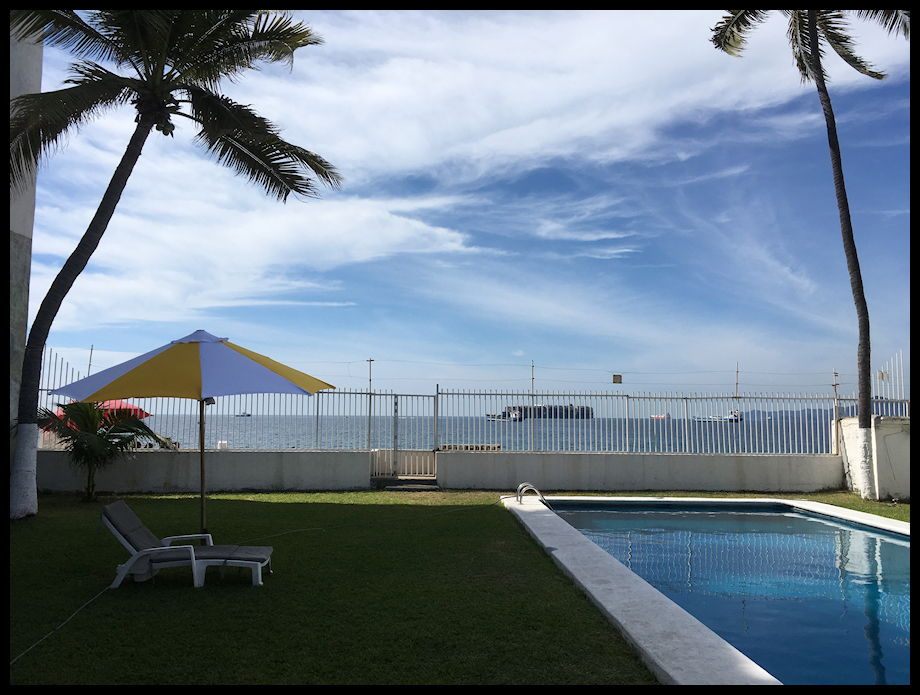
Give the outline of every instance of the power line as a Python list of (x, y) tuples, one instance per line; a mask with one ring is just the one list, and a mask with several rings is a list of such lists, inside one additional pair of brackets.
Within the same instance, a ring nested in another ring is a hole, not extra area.
[[(524, 363), (465, 363), (434, 361), (393, 359), (375, 359), (374, 361), (383, 364), (409, 364), (443, 366), (458, 368), (506, 367), (526, 369), (531, 368), (552, 371), (566, 371), (599, 372), (607, 374), (617, 373), (622, 375), (637, 376), (657, 375), (664, 376), (686, 376), (702, 374), (734, 374), (735, 370), (701, 370), (670, 372), (658, 371), (637, 371), (617, 370), (601, 367), (569, 367), (551, 366), (536, 364), (532, 365)], [(745, 375), (776, 376), (824, 376), (826, 372), (777, 372), (740, 370), (738, 374)], [(287, 363), (305, 365), (309, 364), (346, 365), (359, 364), (368, 360), (333, 361), (291, 361)], [(841, 371), (840, 377), (855, 376)]]

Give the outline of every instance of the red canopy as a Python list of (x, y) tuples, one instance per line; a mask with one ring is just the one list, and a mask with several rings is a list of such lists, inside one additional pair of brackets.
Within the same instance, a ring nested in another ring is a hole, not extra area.
[[(132, 417), (142, 419), (152, 416), (140, 407), (125, 400), (110, 400), (99, 403), (100, 409), (107, 413), (114, 412), (124, 413)], [(59, 418), (64, 416), (63, 410), (59, 408), (55, 413)]]

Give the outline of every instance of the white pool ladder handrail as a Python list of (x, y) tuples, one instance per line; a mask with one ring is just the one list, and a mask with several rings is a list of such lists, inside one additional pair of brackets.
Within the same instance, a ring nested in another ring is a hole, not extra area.
[(516, 498), (518, 503), (521, 503), (523, 496), (528, 491), (534, 491), (543, 504), (548, 508), (552, 510), (552, 508), (543, 495), (535, 486), (528, 482), (524, 482), (519, 485), (517, 489)]

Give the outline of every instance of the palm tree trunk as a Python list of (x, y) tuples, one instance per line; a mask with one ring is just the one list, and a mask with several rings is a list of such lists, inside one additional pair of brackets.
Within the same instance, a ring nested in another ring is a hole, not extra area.
[(856, 482), (863, 496), (875, 498), (874, 479), (871, 473), (870, 437), (871, 417), (870, 326), (868, 309), (864, 291), (857, 251), (854, 238), (843, 173), (842, 164), (834, 114), (822, 71), (818, 42), (816, 10), (808, 10), (809, 36), (815, 81), (826, 121), (831, 161), (843, 243), (858, 322), (857, 382), (858, 398), (857, 406), (858, 426), (857, 447), (855, 464), (860, 471), (861, 482)]
[(85, 501), (92, 502), (96, 500), (95, 491), (95, 486), (94, 482), (95, 468), (91, 466), (87, 468), (87, 476), (85, 497)]
[(153, 119), (141, 117), (97, 210), (85, 233), (53, 282), (40, 307), (31, 327), (24, 354), (18, 409), (17, 446), (13, 468), (10, 477), (10, 519), (37, 514), (36, 462), (38, 397), (43, 350), (53, 322), (65, 298), (97, 247), (109, 223), (154, 123)]
[(870, 429), (871, 419), (870, 327), (868, 309), (864, 291), (857, 251), (854, 239), (844, 179), (835, 119), (830, 99), (823, 76), (817, 44), (816, 11), (809, 10), (809, 29), (816, 85), (826, 120), (832, 167), (844, 248), (858, 321), (859, 337), (857, 362), (858, 412), (858, 424), (860, 429)]

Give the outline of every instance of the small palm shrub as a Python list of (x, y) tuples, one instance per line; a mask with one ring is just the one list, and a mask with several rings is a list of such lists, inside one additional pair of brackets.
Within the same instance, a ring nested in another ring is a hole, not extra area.
[(85, 475), (86, 484), (84, 501), (94, 501), (96, 497), (95, 482), (95, 472), (113, 464), (117, 459), (143, 444), (152, 443), (165, 448), (176, 448), (171, 441), (157, 434), (130, 411), (104, 408), (98, 403), (73, 402), (68, 404), (59, 404), (57, 412), (42, 408), (39, 413), (39, 425), (41, 429), (56, 436), (69, 455), (71, 467), (78, 473)]

